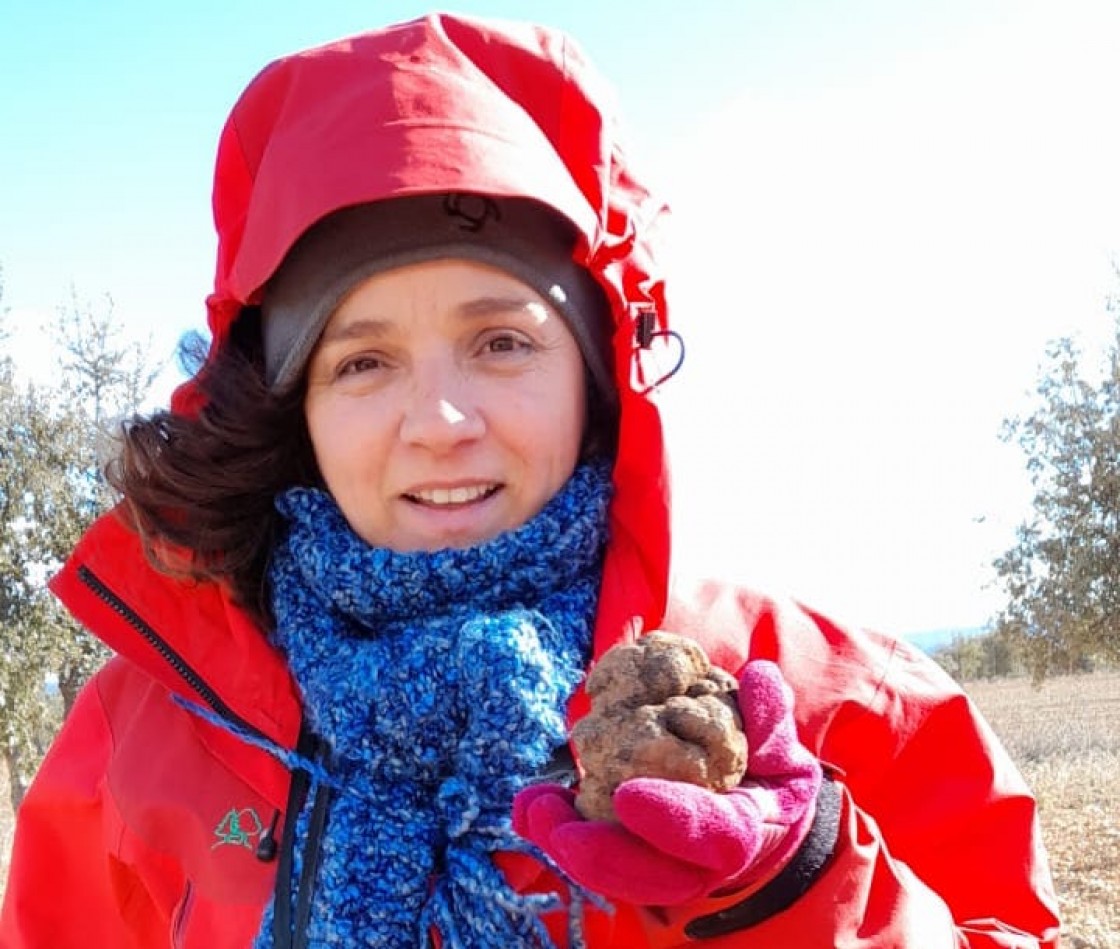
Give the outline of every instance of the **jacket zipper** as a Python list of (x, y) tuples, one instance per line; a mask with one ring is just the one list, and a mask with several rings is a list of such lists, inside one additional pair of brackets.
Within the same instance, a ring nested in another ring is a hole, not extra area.
[(94, 594), (120, 616), (146, 640), (189, 686), (218, 715), (256, 737), (272, 743), (272, 738), (233, 711), (218, 694), (167, 642), (160, 634), (115, 593), (90, 569), (84, 565), (78, 567), (79, 578)]
[[(215, 713), (253, 735), (271, 744), (272, 739), (232, 710), (209, 684), (168, 643), (164, 638), (91, 570), (84, 565), (77, 568), (82, 583), (140, 634)], [(307, 773), (295, 770), (292, 775), (285, 825), (281, 842), (275, 895), (276, 899), (275, 939), (278, 949), (292, 945), (293, 931), (291, 924), (291, 863), (297, 819), (307, 787)], [(310, 902), (312, 884), (305, 867), (297, 894), (298, 906), (297, 913), (305, 926)], [(318, 759), (322, 752), (321, 742), (306, 730), (301, 721), (301, 733), (297, 750), (301, 753), (309, 753)], [(325, 814), (316, 822), (317, 830), (314, 842), (316, 851), (329, 798), (319, 799), (326, 789), (321, 786), (316, 789), (315, 810), (323, 809)], [(183, 913), (176, 928), (181, 927), (186, 917)], [(295, 933), (301, 944), (306, 934)], [(174, 938), (181, 938), (182, 933), (177, 931)]]

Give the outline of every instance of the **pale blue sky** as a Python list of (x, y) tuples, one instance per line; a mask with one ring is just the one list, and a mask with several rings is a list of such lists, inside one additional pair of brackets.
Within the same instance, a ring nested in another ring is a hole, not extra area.
[[(51, 308), (71, 279), (85, 295), (111, 291), (124, 309), (131, 309), (131, 287), (143, 288), (143, 305), (161, 308), (152, 319), (187, 324), (197, 317), (197, 301), (190, 291), (209, 274), (210, 228), (208, 200), (214, 143), (229, 107), (245, 83), (273, 57), (381, 23), (424, 13), (427, 4), (328, 0), (313, 4), (250, 2), (147, 3), (88, 0), (0, 0), (0, 260), (5, 268), (10, 304)], [(914, 17), (892, 0), (852, 3), (653, 0), (639, 4), (601, 2), (469, 3), (461, 8), (482, 14), (535, 17), (572, 31), (618, 88), (640, 157), (656, 158), (688, 134), (694, 120), (744, 90), (794, 90), (845, 82), (873, 72), (975, 19), (999, 15), (988, 0), (947, 5), (937, 17)]]
[[(1099, 341), (1108, 329), (1104, 302), (1120, 247), (1120, 137), (1114, 118), (1120, 81), (1120, 5), (1111, 0), (767, 0), (649, 0), (641, 4), (601, 2), (460, 3), (469, 12), (536, 19), (569, 29), (619, 90), (635, 151), (678, 210), (673, 315), (691, 345), (686, 369), (666, 393), (677, 470), (681, 560), (686, 572), (715, 570), (797, 595), (844, 618), (903, 632), (984, 622), (995, 605), (986, 564), (1005, 546), (1027, 500), (1019, 459), (996, 439), (1001, 419), (1022, 407), (1046, 339), (1071, 332)], [(198, 2), (173, 4), (0, 0), (0, 255), (7, 305), (18, 325), (35, 330), (68, 296), (71, 283), (84, 298), (112, 293), (119, 315), (167, 352), (181, 331), (201, 326), (214, 246), (209, 214), (210, 178), (217, 133), (240, 89), (271, 57), (425, 11), (428, 5), (398, 2)], [(19, 358), (31, 365), (44, 347), (25, 341)]]

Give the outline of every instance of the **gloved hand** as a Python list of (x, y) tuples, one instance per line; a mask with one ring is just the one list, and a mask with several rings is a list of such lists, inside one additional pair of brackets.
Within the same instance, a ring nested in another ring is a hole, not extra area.
[(823, 776), (819, 761), (798, 741), (792, 712), (793, 694), (773, 662), (758, 660), (749, 662), (740, 678), (738, 700), (749, 750), (748, 771), (738, 789), (720, 794), (690, 784), (655, 778), (634, 778), (620, 784), (611, 798), (619, 822), (584, 820), (574, 806), (574, 792), (556, 784), (533, 785), (520, 792), (513, 802), (513, 825), (516, 832), (538, 846), (577, 882), (610, 899), (642, 905), (679, 905), (724, 889), (737, 888), (772, 877), (791, 859), (810, 829)]

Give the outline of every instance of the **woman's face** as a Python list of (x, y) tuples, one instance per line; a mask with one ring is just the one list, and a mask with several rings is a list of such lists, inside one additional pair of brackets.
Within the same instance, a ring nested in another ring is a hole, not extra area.
[(470, 546), (517, 527), (538, 513), (569, 478), (578, 460), (586, 415), (583, 364), (578, 346), (560, 315), (534, 290), (503, 270), (463, 259), (444, 259), (410, 265), (377, 274), (357, 285), (330, 318), (309, 363), (305, 414), (316, 460), (327, 487), (354, 531), (370, 544), (403, 552)]

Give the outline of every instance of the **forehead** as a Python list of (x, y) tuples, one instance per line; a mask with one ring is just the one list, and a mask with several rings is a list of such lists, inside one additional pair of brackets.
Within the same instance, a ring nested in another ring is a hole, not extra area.
[(465, 320), (476, 320), (495, 316), (521, 314), (538, 323), (557, 316), (551, 304), (534, 289), (514, 275), (495, 266), (461, 258), (443, 258), (393, 268), (364, 277), (347, 294), (331, 315), (324, 332), (325, 339), (347, 332), (347, 326), (357, 321), (385, 325), (407, 323), (418, 314), (438, 314)]

